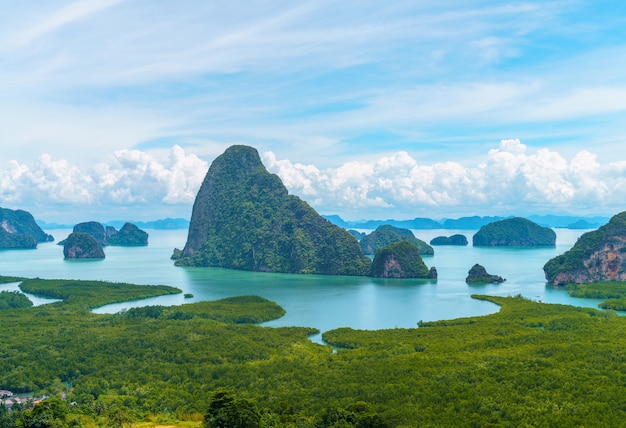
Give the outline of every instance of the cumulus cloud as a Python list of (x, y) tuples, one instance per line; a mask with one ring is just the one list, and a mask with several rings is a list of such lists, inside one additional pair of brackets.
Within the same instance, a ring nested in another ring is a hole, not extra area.
[(379, 207), (389, 208), (389, 212), (433, 212), (432, 216), (440, 215), (449, 209), (469, 215), (491, 212), (497, 213), (570, 212), (604, 212), (608, 214), (624, 208), (622, 195), (626, 189), (626, 161), (602, 165), (597, 162), (596, 155), (584, 150), (568, 160), (555, 151), (543, 148), (532, 151), (519, 140), (501, 140), (500, 146), (489, 151), (484, 159), (475, 166), (467, 166), (454, 162), (445, 162), (422, 166), (406, 152), (402, 151), (371, 162), (351, 162), (334, 169), (319, 170), (315, 167), (277, 159), (273, 152), (264, 153), (264, 161), (269, 170), (279, 175), (291, 192), (313, 201), (316, 208), (329, 212), (342, 212)]
[(99, 163), (87, 169), (83, 169), (64, 160), (54, 160), (48, 155), (44, 154), (32, 165), (21, 164), (16, 161), (11, 161), (0, 171), (0, 205), (31, 206), (35, 204), (42, 207), (62, 204), (83, 210), (96, 206), (110, 206), (143, 205), (147, 207), (180, 204), (186, 205), (192, 203), (208, 168), (208, 163), (195, 155), (186, 153), (180, 146), (173, 146), (166, 159), (159, 159), (145, 152), (134, 150), (117, 150), (107, 163)]
[[(421, 163), (404, 150), (372, 160), (355, 160), (336, 167), (323, 169), (311, 164), (294, 163), (287, 159), (280, 159), (270, 150), (261, 156), (269, 171), (278, 175), (291, 193), (300, 196), (320, 212), (341, 214), (348, 218), (374, 218), (382, 215), (386, 218), (404, 218), (422, 216), (437, 218), (465, 215), (554, 213), (611, 214), (624, 210), (623, 194), (626, 190), (626, 161), (601, 164), (594, 153), (584, 150), (567, 159), (556, 151), (543, 148), (531, 149), (517, 140), (504, 140), (471, 166), (457, 162)], [(62, 205), (65, 210), (86, 213), (109, 210), (113, 219), (122, 209), (139, 219), (149, 216), (159, 218), (167, 207), (185, 207), (183, 215), (187, 215), (209, 166), (208, 162), (174, 145), (165, 156), (158, 157), (141, 150), (116, 150), (108, 160), (84, 169), (70, 163), (44, 154), (31, 164), (23, 164), (13, 160), (0, 169), (0, 206), (25, 209), (36, 208), (40, 217)]]

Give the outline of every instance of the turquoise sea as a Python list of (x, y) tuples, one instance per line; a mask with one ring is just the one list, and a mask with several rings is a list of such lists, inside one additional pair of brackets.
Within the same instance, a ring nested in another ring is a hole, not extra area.
[[(435, 246), (435, 255), (423, 259), (428, 266), (437, 266), (439, 280), (389, 280), (366, 278), (256, 273), (214, 268), (176, 268), (170, 257), (175, 247), (182, 248), (186, 240), (187, 230), (164, 231), (147, 229), (149, 240), (148, 247), (105, 247), (106, 259), (94, 261), (64, 260), (61, 246), (55, 244), (69, 235), (70, 230), (49, 230), (57, 242), (40, 244), (36, 250), (0, 250), (0, 275), (48, 278), (89, 279), (152, 285), (161, 284), (175, 286), (195, 296), (186, 300), (182, 294), (106, 306), (95, 310), (100, 313), (113, 313), (132, 306), (161, 304), (174, 305), (239, 295), (258, 295), (277, 302), (288, 312), (285, 316), (266, 324), (272, 326), (309, 326), (324, 331), (339, 327), (351, 327), (357, 329), (382, 329), (398, 327), (416, 327), (419, 322), (489, 314), (497, 311), (498, 307), (491, 303), (472, 299), (471, 294), (508, 295), (521, 295), (539, 301), (597, 308), (599, 300), (571, 298), (564, 289), (547, 287), (542, 268), (549, 259), (568, 250), (585, 230), (556, 229), (558, 246), (551, 248), (475, 248), (471, 246), (472, 230), (414, 230), (415, 236), (427, 242), (439, 235), (465, 234), (470, 243), (467, 247)], [(481, 263), (491, 273), (505, 277), (507, 282), (497, 285), (468, 286), (465, 282), (468, 270), (476, 263)], [(15, 285), (5, 285), (3, 289), (15, 289)]]

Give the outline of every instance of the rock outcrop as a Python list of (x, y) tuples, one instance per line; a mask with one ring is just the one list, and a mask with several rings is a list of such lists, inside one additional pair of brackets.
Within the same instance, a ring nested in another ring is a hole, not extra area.
[(86, 232), (72, 232), (64, 242), (63, 254), (66, 259), (73, 259), (77, 258), (84, 259), (101, 259), (105, 258), (104, 252), (98, 241), (90, 234)]
[(556, 234), (552, 229), (541, 226), (527, 219), (519, 217), (515, 217), (490, 223), (481, 227), (479, 231), (473, 236), (473, 246), (555, 246), (556, 242)]
[(595, 230), (583, 234), (571, 249), (547, 262), (544, 266), (545, 277), (550, 284), (559, 286), (574, 283), (578, 284), (603, 281), (626, 281), (626, 211), (616, 215), (605, 225)]
[(54, 240), (52, 236), (45, 233), (37, 224), (33, 217), (29, 212), (22, 210), (13, 210), (4, 208), (0, 208), (0, 248), (5, 249), (29, 249), (36, 248), (38, 243), (43, 242), (50, 242)]
[(400, 228), (390, 225), (381, 225), (374, 231), (362, 238), (359, 243), (364, 254), (376, 254), (377, 250), (392, 243), (403, 241), (407, 241), (415, 245), (419, 250), (421, 256), (430, 255), (434, 255), (434, 249), (425, 242), (415, 237), (412, 231), (408, 229)]
[[(126, 222), (119, 231), (112, 226), (107, 226), (95, 221), (77, 223), (73, 228), (73, 233), (87, 233), (95, 239), (101, 247), (110, 246), (144, 246), (148, 245), (148, 233), (140, 229), (136, 225)], [(58, 245), (64, 245), (66, 240), (61, 240)]]
[(305, 202), (295, 196), (289, 194), (278, 176), (269, 173), (264, 167), (256, 150), (250, 146), (231, 146), (212, 163), (194, 202), (186, 245), (175, 264), (185, 266), (211, 266), (254, 271), (343, 275), (367, 275), (371, 261), (361, 253), (357, 240), (344, 229), (338, 227), (323, 218)]
[(97, 241), (100, 246), (107, 246), (107, 232), (105, 228), (101, 223), (94, 221), (89, 221), (76, 224), (73, 229), (73, 232), (87, 233), (93, 237)]
[(107, 226), (107, 243), (111, 246), (148, 246), (148, 233), (140, 229), (136, 225), (126, 222), (118, 232), (114, 228), (110, 233)]
[(468, 241), (465, 235), (459, 234), (455, 234), (448, 237), (444, 236), (440, 236), (433, 238), (430, 242), (430, 246), (444, 246), (448, 245), (453, 246), (464, 246), (468, 245)]
[(370, 276), (382, 278), (427, 278), (436, 279), (437, 275), (436, 269), (428, 269), (421, 257), (419, 249), (412, 243), (405, 240), (393, 243), (378, 249), (371, 266), (370, 272)]
[(466, 283), (471, 284), (501, 283), (505, 281), (501, 276), (489, 274), (483, 266), (479, 264), (475, 264), (468, 272), (468, 276), (466, 278)]

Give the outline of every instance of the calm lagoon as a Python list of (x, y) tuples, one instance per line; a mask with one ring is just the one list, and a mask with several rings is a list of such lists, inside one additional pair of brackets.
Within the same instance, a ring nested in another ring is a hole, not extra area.
[[(429, 321), (490, 314), (498, 311), (498, 307), (492, 303), (471, 299), (472, 293), (504, 296), (520, 294), (534, 300), (595, 308), (600, 300), (571, 298), (566, 291), (546, 285), (542, 267), (551, 258), (568, 250), (585, 230), (556, 229), (558, 246), (549, 248), (475, 248), (470, 244), (474, 230), (416, 230), (414, 235), (427, 242), (439, 235), (464, 234), (470, 242), (467, 247), (437, 246), (434, 256), (424, 258), (426, 265), (438, 268), (438, 281), (420, 280), (388, 280), (367, 278), (257, 273), (214, 268), (176, 268), (170, 257), (175, 247), (182, 248), (186, 240), (187, 230), (164, 231), (147, 229), (150, 244), (146, 247), (105, 247), (106, 259), (96, 261), (64, 260), (61, 246), (55, 244), (69, 235), (70, 230), (50, 230), (56, 242), (39, 244), (36, 250), (0, 250), (0, 275), (29, 277), (102, 280), (152, 285), (161, 284), (175, 286), (184, 291), (180, 294), (105, 306), (94, 311), (100, 313), (113, 313), (129, 307), (151, 305), (174, 305), (241, 295), (258, 295), (278, 303), (287, 311), (286, 316), (265, 324), (271, 326), (304, 326), (318, 328), (321, 332), (340, 327), (351, 327), (357, 329), (382, 329), (400, 327), (416, 327), (420, 320)], [(476, 262), (484, 266), (488, 272), (506, 278), (506, 282), (498, 285), (469, 286), (464, 282), (468, 271)], [(195, 297), (185, 299), (182, 293), (191, 293)]]

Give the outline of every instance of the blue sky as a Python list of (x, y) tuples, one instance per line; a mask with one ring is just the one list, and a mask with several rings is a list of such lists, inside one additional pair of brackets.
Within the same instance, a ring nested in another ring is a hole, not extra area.
[(626, 163), (626, 3), (615, 1), (393, 1), (245, 1), (218, 2), (139, 0), (96, 0), (29, 2), (0, 0), (0, 207), (27, 209), (42, 220), (65, 222), (119, 219), (140, 220), (190, 216), (193, 199), (211, 161), (233, 143), (257, 147), (268, 170), (280, 175), (291, 193), (301, 196), (322, 214), (341, 214), (346, 219), (378, 218), (457, 217), (465, 215), (556, 214), (610, 215), (625, 210)]

